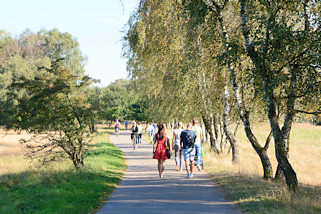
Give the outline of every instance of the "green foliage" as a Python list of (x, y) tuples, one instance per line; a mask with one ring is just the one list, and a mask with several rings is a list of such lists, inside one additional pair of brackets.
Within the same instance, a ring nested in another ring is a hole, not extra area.
[(65, 58), (63, 65), (68, 68), (76, 74), (80, 75), (84, 74), (84, 67), (88, 58), (82, 54), (80, 50), (78, 41), (72, 35), (68, 33), (62, 33), (57, 30), (58, 29), (54, 29), (49, 31), (42, 30), (37, 34), (42, 44), (44, 44), (44, 55), (48, 57), (52, 61), (56, 60), (60, 58)]
[(20, 78), (33, 78), (38, 72), (38, 67), (50, 67), (51, 61), (55, 61), (61, 58), (64, 58), (63, 65), (71, 70), (72, 72), (80, 77), (84, 72), (84, 66), (86, 62), (86, 58), (79, 49), (79, 43), (69, 33), (62, 33), (55, 29), (50, 31), (41, 30), (37, 35), (28, 29), (16, 38), (14, 38), (8, 33), (1, 31), (0, 34), (0, 107), (0, 125), (4, 126), (12, 120), (12, 115), (15, 114), (11, 111), (16, 100), (8, 100), (7, 93), (13, 93), (20, 97), (26, 96), (24, 90), (8, 89), (12, 82)]
[[(239, 14), (240, 6), (238, 1), (188, 1), (168, 1), (161, 3), (157, 0), (148, 0), (140, 2), (140, 7), (133, 14), (128, 22), (126, 34), (124, 36), (124, 56), (128, 58), (128, 69), (136, 90), (149, 104), (147, 109), (151, 115), (167, 120), (174, 118), (189, 118), (191, 113), (199, 114), (200, 106), (207, 102), (206, 106), (214, 112), (221, 112), (222, 106), (222, 90), (226, 84), (227, 63), (235, 68), (238, 80), (246, 105), (246, 110), (250, 112), (257, 118), (263, 119), (267, 117), (265, 98), (265, 93), (263, 89), (258, 64), (263, 63), (268, 70), (269, 86), (274, 93), (280, 116), (285, 114), (286, 100), (292, 88), (296, 88), (296, 110), (319, 111), (320, 99), (316, 100), (320, 92), (320, 51), (320, 31), (318, 27), (320, 12), (320, 3), (313, 1), (284, 3), (276, 1), (272, 3), (253, 1), (248, 7), (249, 31), (254, 39), (252, 45), (256, 47), (257, 61), (252, 61), (245, 51), (240, 23), (240, 19), (235, 19)], [(206, 76), (207, 88), (199, 87), (203, 84), (202, 75)], [(223, 42), (221, 32), (228, 36), (228, 41)], [(290, 84), (292, 77), (298, 81), (295, 85)], [(181, 94), (186, 95), (184, 99), (180, 99)], [(223, 50), (228, 46), (227, 53)], [(157, 102), (157, 108), (152, 104)], [(231, 90), (230, 84), (227, 85)]]
[(62, 33), (55, 29), (49, 31), (41, 30), (37, 35), (28, 29), (16, 38), (12, 38), (9, 34), (0, 31), (0, 109), (0, 125), (9, 128), (23, 129), (38, 135), (32, 138), (29, 142), (34, 141), (29, 146), (30, 151), (29, 158), (41, 158), (43, 163), (50, 162), (66, 155), (72, 160), (77, 169), (82, 165), (85, 154), (88, 135), (87, 130), (88, 121), (93, 117), (93, 112), (89, 111), (89, 105), (86, 100), (86, 97), (83, 91), (92, 81), (88, 76), (84, 76), (84, 67), (86, 60), (79, 49), (79, 42), (68, 33)]
[(144, 121), (148, 119), (146, 114), (144, 101), (137, 95), (131, 89), (130, 80), (120, 79), (112, 83), (106, 88), (100, 88), (96, 87), (87, 89), (86, 92), (89, 98), (90, 107), (95, 116), (92, 121), (92, 124), (94, 124), (100, 120), (112, 120), (119, 119), (120, 121), (133, 119), (140, 121)]
[(72, 160), (77, 170), (81, 165), (82, 167), (89, 135), (87, 130), (87, 122), (93, 113), (89, 111), (88, 104), (82, 89), (91, 84), (92, 80), (87, 76), (79, 77), (72, 73), (69, 69), (62, 67), (60, 60), (52, 63), (50, 68), (41, 68), (38, 74), (31, 78), (21, 77), (13, 82), (11, 87), (18, 91), (23, 90), (27, 95), (20, 97), (13, 93), (12, 97), (18, 101), (15, 106), (15, 120), (11, 123), (6, 124), (6, 128), (13, 128), (26, 130), (37, 135), (29, 140), (21, 140), (22, 143), (30, 142), (28, 148), (30, 149), (29, 158), (40, 158), (43, 163), (48, 163), (66, 155)]
[(123, 158), (121, 151), (105, 140), (109, 137), (104, 132), (95, 136), (94, 143), (89, 145), (90, 149), (88, 153), (87, 161), (87, 165), (79, 171), (69, 169), (70, 165), (65, 162), (60, 163), (54, 168), (44, 169), (40, 171), (28, 171), (18, 174), (10, 174), (0, 176), (0, 213), (94, 213), (101, 206), (114, 190), (117, 185), (121, 180), (122, 176), (126, 169), (126, 164)]

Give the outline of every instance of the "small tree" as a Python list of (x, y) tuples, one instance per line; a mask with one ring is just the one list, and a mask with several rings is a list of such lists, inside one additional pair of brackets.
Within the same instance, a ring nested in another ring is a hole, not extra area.
[(88, 103), (83, 89), (89, 85), (93, 80), (87, 76), (82, 76), (76, 75), (61, 65), (63, 60), (60, 59), (52, 63), (51, 68), (39, 67), (39, 73), (33, 79), (21, 78), (11, 85), (18, 90), (25, 90), (28, 95), (18, 99), (15, 111), (17, 120), (7, 128), (14, 128), (26, 130), (31, 133), (37, 134), (29, 140), (21, 139), (21, 143), (27, 144), (28, 151), (27, 156), (32, 159), (40, 159), (40, 163), (45, 164), (66, 156), (73, 161), (75, 168), (78, 169), (85, 164), (83, 161), (85, 156), (88, 142), (90, 138), (88, 126), (88, 121), (92, 116), (89, 110), (90, 105)]

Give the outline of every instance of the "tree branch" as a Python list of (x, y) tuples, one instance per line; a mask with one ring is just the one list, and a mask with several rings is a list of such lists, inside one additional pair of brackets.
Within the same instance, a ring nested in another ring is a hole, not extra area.
[(293, 110), (297, 113), (301, 113), (314, 115), (315, 114), (321, 114), (321, 110), (319, 111), (315, 111), (311, 112), (302, 110)]

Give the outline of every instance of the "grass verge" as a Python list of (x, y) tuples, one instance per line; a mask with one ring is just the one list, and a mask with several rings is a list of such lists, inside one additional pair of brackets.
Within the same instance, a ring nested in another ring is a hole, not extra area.
[(290, 193), (287, 188), (284, 182), (265, 181), (260, 177), (252, 175), (247, 175), (233, 172), (219, 164), (221, 157), (211, 158), (207, 157), (205, 161), (205, 169), (222, 188), (227, 198), (232, 201), (245, 213), (289, 213), (293, 214), (298, 213), (321, 213), (321, 186), (315, 186), (300, 184), (299, 191), (296, 193)]
[(49, 168), (40, 170), (28, 170), (20, 173), (12, 174), (7, 174), (0, 176), (0, 213), (95, 213), (114, 190), (120, 181), (127, 167), (121, 151), (109, 142), (109, 134), (105, 132), (96, 135), (88, 153), (88, 157), (85, 160), (85, 167), (79, 171), (76, 171), (66, 163), (61, 163), (59, 167)]

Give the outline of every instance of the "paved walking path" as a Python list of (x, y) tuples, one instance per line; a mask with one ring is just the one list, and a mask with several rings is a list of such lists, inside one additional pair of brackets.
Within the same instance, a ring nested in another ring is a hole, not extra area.
[(175, 172), (175, 159), (166, 160), (164, 178), (158, 178), (157, 161), (152, 159), (152, 145), (147, 143), (141, 144), (139, 148), (134, 151), (130, 139), (129, 131), (122, 131), (118, 137), (112, 135), (110, 138), (114, 145), (121, 149), (124, 153), (128, 166), (128, 170), (125, 175), (122, 182), (106, 203), (98, 212), (100, 214), (106, 213), (111, 214), (124, 213), (128, 214), (133, 213), (143, 214), (148, 213), (173, 213), (177, 214), (198, 213), (233, 213), (237, 214), (240, 213), (231, 202), (226, 201), (222, 193), (214, 182), (210, 178), (208, 174), (199, 171), (195, 168), (194, 178), (190, 179), (185, 178), (186, 174), (185, 170), (182, 172)]

